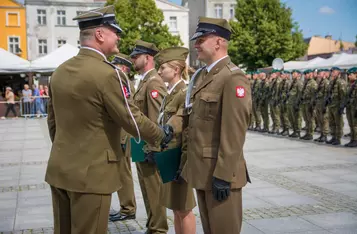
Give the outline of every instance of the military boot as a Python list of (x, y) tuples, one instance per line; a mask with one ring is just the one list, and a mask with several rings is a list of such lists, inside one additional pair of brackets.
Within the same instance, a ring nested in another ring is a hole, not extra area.
[(346, 147), (349, 147), (350, 145), (353, 141), (354, 140), (350, 140), (347, 144), (343, 145)]
[(300, 138), (300, 132), (297, 131), (293, 133), (291, 137), (294, 138)]
[(324, 135), (323, 134), (318, 142), (326, 142), (327, 141), (327, 137)]
[(290, 137), (294, 137), (292, 136), (297, 133), (296, 132), (294, 129), (293, 132), (288, 136)]
[(267, 133), (271, 134), (275, 134), (276, 130), (274, 127), (272, 130)]
[(340, 145), (341, 143), (340, 139), (335, 138), (335, 140), (330, 144), (333, 145)]
[(281, 135), (284, 136), (289, 136), (289, 129), (285, 129)]
[(305, 138), (309, 135), (306, 133), (305, 135), (300, 137), (300, 139), (305, 140)]
[(319, 137), (315, 139), (314, 140), (314, 141), (319, 142), (320, 142), (321, 139), (323, 135), (321, 133), (320, 137)]
[(333, 137), (329, 140), (325, 142), (328, 144), (332, 144), (332, 141), (333, 143), (336, 139), (337, 138)]
[(260, 126), (256, 126), (254, 130), (255, 131), (259, 131), (260, 132), (261, 131), (261, 127)]
[(260, 131), (260, 132), (265, 133), (269, 131), (267, 128), (265, 128)]
[(309, 134), (305, 134), (307, 135), (304, 137), (304, 140), (312, 140), (313, 138), (313, 136)]
[(357, 140), (353, 140), (349, 145), (348, 147), (357, 147)]

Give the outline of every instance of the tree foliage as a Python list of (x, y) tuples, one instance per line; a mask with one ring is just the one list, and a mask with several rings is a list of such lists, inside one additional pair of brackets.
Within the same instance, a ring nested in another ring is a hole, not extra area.
[(231, 57), (234, 62), (249, 69), (271, 66), (272, 62), (275, 58), (279, 57), (286, 61), (292, 60), (305, 55), (307, 49), (307, 45), (304, 41), (303, 36), (298, 24), (292, 20), (292, 10), (278, 0), (237, 0), (236, 13), (236, 21), (230, 21), (233, 31), (229, 51)]
[(170, 33), (168, 26), (164, 24), (164, 17), (162, 11), (157, 8), (154, 0), (107, 0), (107, 5), (115, 5), (116, 18), (120, 26), (123, 30), (119, 47), (121, 53), (130, 54), (135, 44), (136, 40), (140, 39), (149, 42), (153, 43), (160, 49), (166, 48), (168, 47), (182, 45), (182, 43), (179, 36), (175, 36)]

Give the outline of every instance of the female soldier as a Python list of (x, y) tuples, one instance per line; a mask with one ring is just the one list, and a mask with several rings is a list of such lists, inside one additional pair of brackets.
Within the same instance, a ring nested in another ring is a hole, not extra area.
[[(186, 92), (186, 85), (183, 79), (188, 79), (186, 60), (188, 53), (188, 49), (181, 47), (173, 47), (161, 51), (156, 57), (159, 67), (158, 74), (160, 75), (164, 82), (168, 83), (168, 93), (165, 97), (162, 104), (158, 121), (160, 125), (163, 125), (175, 118), (180, 119), (180, 113), (184, 104)], [(175, 181), (163, 184), (160, 191), (160, 200), (161, 204), (174, 212), (174, 224), (176, 234), (196, 234), (196, 228), (195, 217), (192, 210), (196, 205), (193, 193), (193, 189), (184, 181)], [(175, 136), (168, 146), (169, 149), (182, 146), (182, 122), (178, 121), (175, 121)]]

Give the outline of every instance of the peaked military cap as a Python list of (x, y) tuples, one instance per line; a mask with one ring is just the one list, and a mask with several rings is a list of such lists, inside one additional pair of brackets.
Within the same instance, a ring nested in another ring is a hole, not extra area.
[(211, 34), (215, 34), (229, 41), (230, 39), (232, 29), (228, 21), (224, 19), (220, 19), (204, 17), (199, 17), (199, 19), (195, 34), (192, 36), (190, 40), (196, 40), (197, 38)]
[(155, 45), (155, 44), (147, 42), (141, 40), (137, 40), (136, 43), (136, 44), (131, 54), (130, 53), (130, 57), (133, 57), (140, 54), (147, 54), (153, 56), (155, 56), (159, 51), (159, 50)]
[(299, 70), (296, 69), (292, 70), (291, 74), (292, 73), (296, 73), (294, 72), (301, 74), (303, 73)]
[(90, 10), (81, 14), (74, 18), (72, 19), (78, 21), (78, 23), (80, 30), (83, 30), (97, 27), (102, 26), (109, 26), (117, 30), (118, 34), (122, 32), (122, 30), (116, 21), (115, 16), (114, 6), (112, 5), (102, 8), (101, 8)]
[(112, 62), (110, 63), (117, 65), (115, 64), (124, 65), (128, 67), (131, 67), (132, 65), (132, 63), (129, 56), (121, 53), (120, 53), (116, 55), (115, 56)]
[(165, 63), (175, 60), (184, 61), (186, 61), (189, 51), (187, 48), (183, 47), (172, 47), (160, 51), (155, 57), (156, 60), (159, 66), (160, 66)]
[(348, 69), (347, 73), (349, 74), (353, 73), (357, 73), (357, 67), (351, 67), (353, 68)]
[(341, 68), (337, 67), (333, 67), (332, 66), (331, 71), (337, 70), (338, 71), (342, 71)]
[(310, 69), (305, 70), (303, 73), (306, 74), (314, 72), (314, 70)]

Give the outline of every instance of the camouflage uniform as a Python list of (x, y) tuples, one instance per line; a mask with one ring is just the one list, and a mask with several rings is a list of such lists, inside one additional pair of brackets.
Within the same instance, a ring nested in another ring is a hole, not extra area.
[(279, 133), (280, 125), (280, 115), (279, 103), (280, 87), (281, 79), (282, 78), (278, 77), (271, 82), (270, 89), (270, 112), (273, 123), (273, 128), (269, 133), (273, 134), (278, 133)]
[(343, 134), (343, 125), (344, 127), (343, 117), (340, 113), (339, 115), (339, 109), (342, 103), (344, 102), (347, 90), (347, 85), (345, 80), (344, 80), (340, 77), (338, 77), (330, 83), (330, 96), (331, 96), (329, 105), (328, 106), (328, 112), (330, 128), (332, 138), (328, 141), (326, 143), (334, 145), (338, 145), (341, 143), (340, 141)]
[(262, 132), (268, 132), (269, 130), (270, 117), (269, 116), (269, 100), (268, 98), (269, 94), (270, 84), (267, 79), (266, 80), (262, 80), (260, 87), (260, 95), (259, 104), (263, 121), (263, 127), (264, 125)]
[(286, 79), (283, 79), (280, 85), (280, 114), (281, 124), (283, 128), (283, 130), (280, 134), (283, 136), (285, 136), (289, 135), (290, 122), (289, 122), (287, 106), (286, 102), (287, 94), (289, 90), (290, 79), (289, 81), (288, 78), (284, 78)]
[[(254, 113), (254, 105), (252, 101), (252, 112), (250, 114), (250, 118), (249, 125), (248, 129), (251, 130), (253, 130), (254, 129), (255, 117), (253, 113)], [(252, 95), (252, 100), (254, 99), (253, 88), (254, 84), (254, 80), (252, 79), (250, 79), (250, 85), (252, 92), (251, 91)]]
[(302, 110), (303, 116), (306, 126), (306, 134), (300, 139), (309, 140), (313, 139), (314, 125), (314, 110), (312, 104), (313, 99), (315, 95), (317, 87), (317, 83), (314, 79), (310, 78), (311, 79), (306, 80), (307, 83), (305, 84), (306, 86), (302, 94), (302, 104), (301, 108)]
[(346, 110), (347, 119), (351, 130), (351, 141), (344, 146), (351, 147), (357, 147), (357, 80), (355, 80), (349, 88), (348, 92)]
[(293, 137), (300, 137), (301, 125), (301, 113), (300, 108), (296, 110), (296, 106), (299, 98), (300, 98), (303, 86), (302, 80), (298, 79), (293, 79), (293, 80), (290, 85), (288, 93), (287, 104), (288, 115), (291, 126), (293, 130), (293, 133), (288, 136)]
[(252, 90), (253, 96), (252, 101), (253, 109), (253, 113), (255, 122), (255, 126), (254, 131), (260, 131), (261, 129), (261, 113), (259, 104), (260, 92), (260, 86), (261, 80), (259, 79), (255, 79), (253, 85)]
[(327, 140), (327, 136), (329, 132), (329, 126), (327, 108), (325, 105), (325, 101), (328, 94), (329, 80), (326, 78), (322, 78), (319, 82), (316, 94), (315, 105), (316, 114), (317, 118), (317, 125), (319, 126), (321, 133), (320, 137), (313, 141), (324, 142)]

